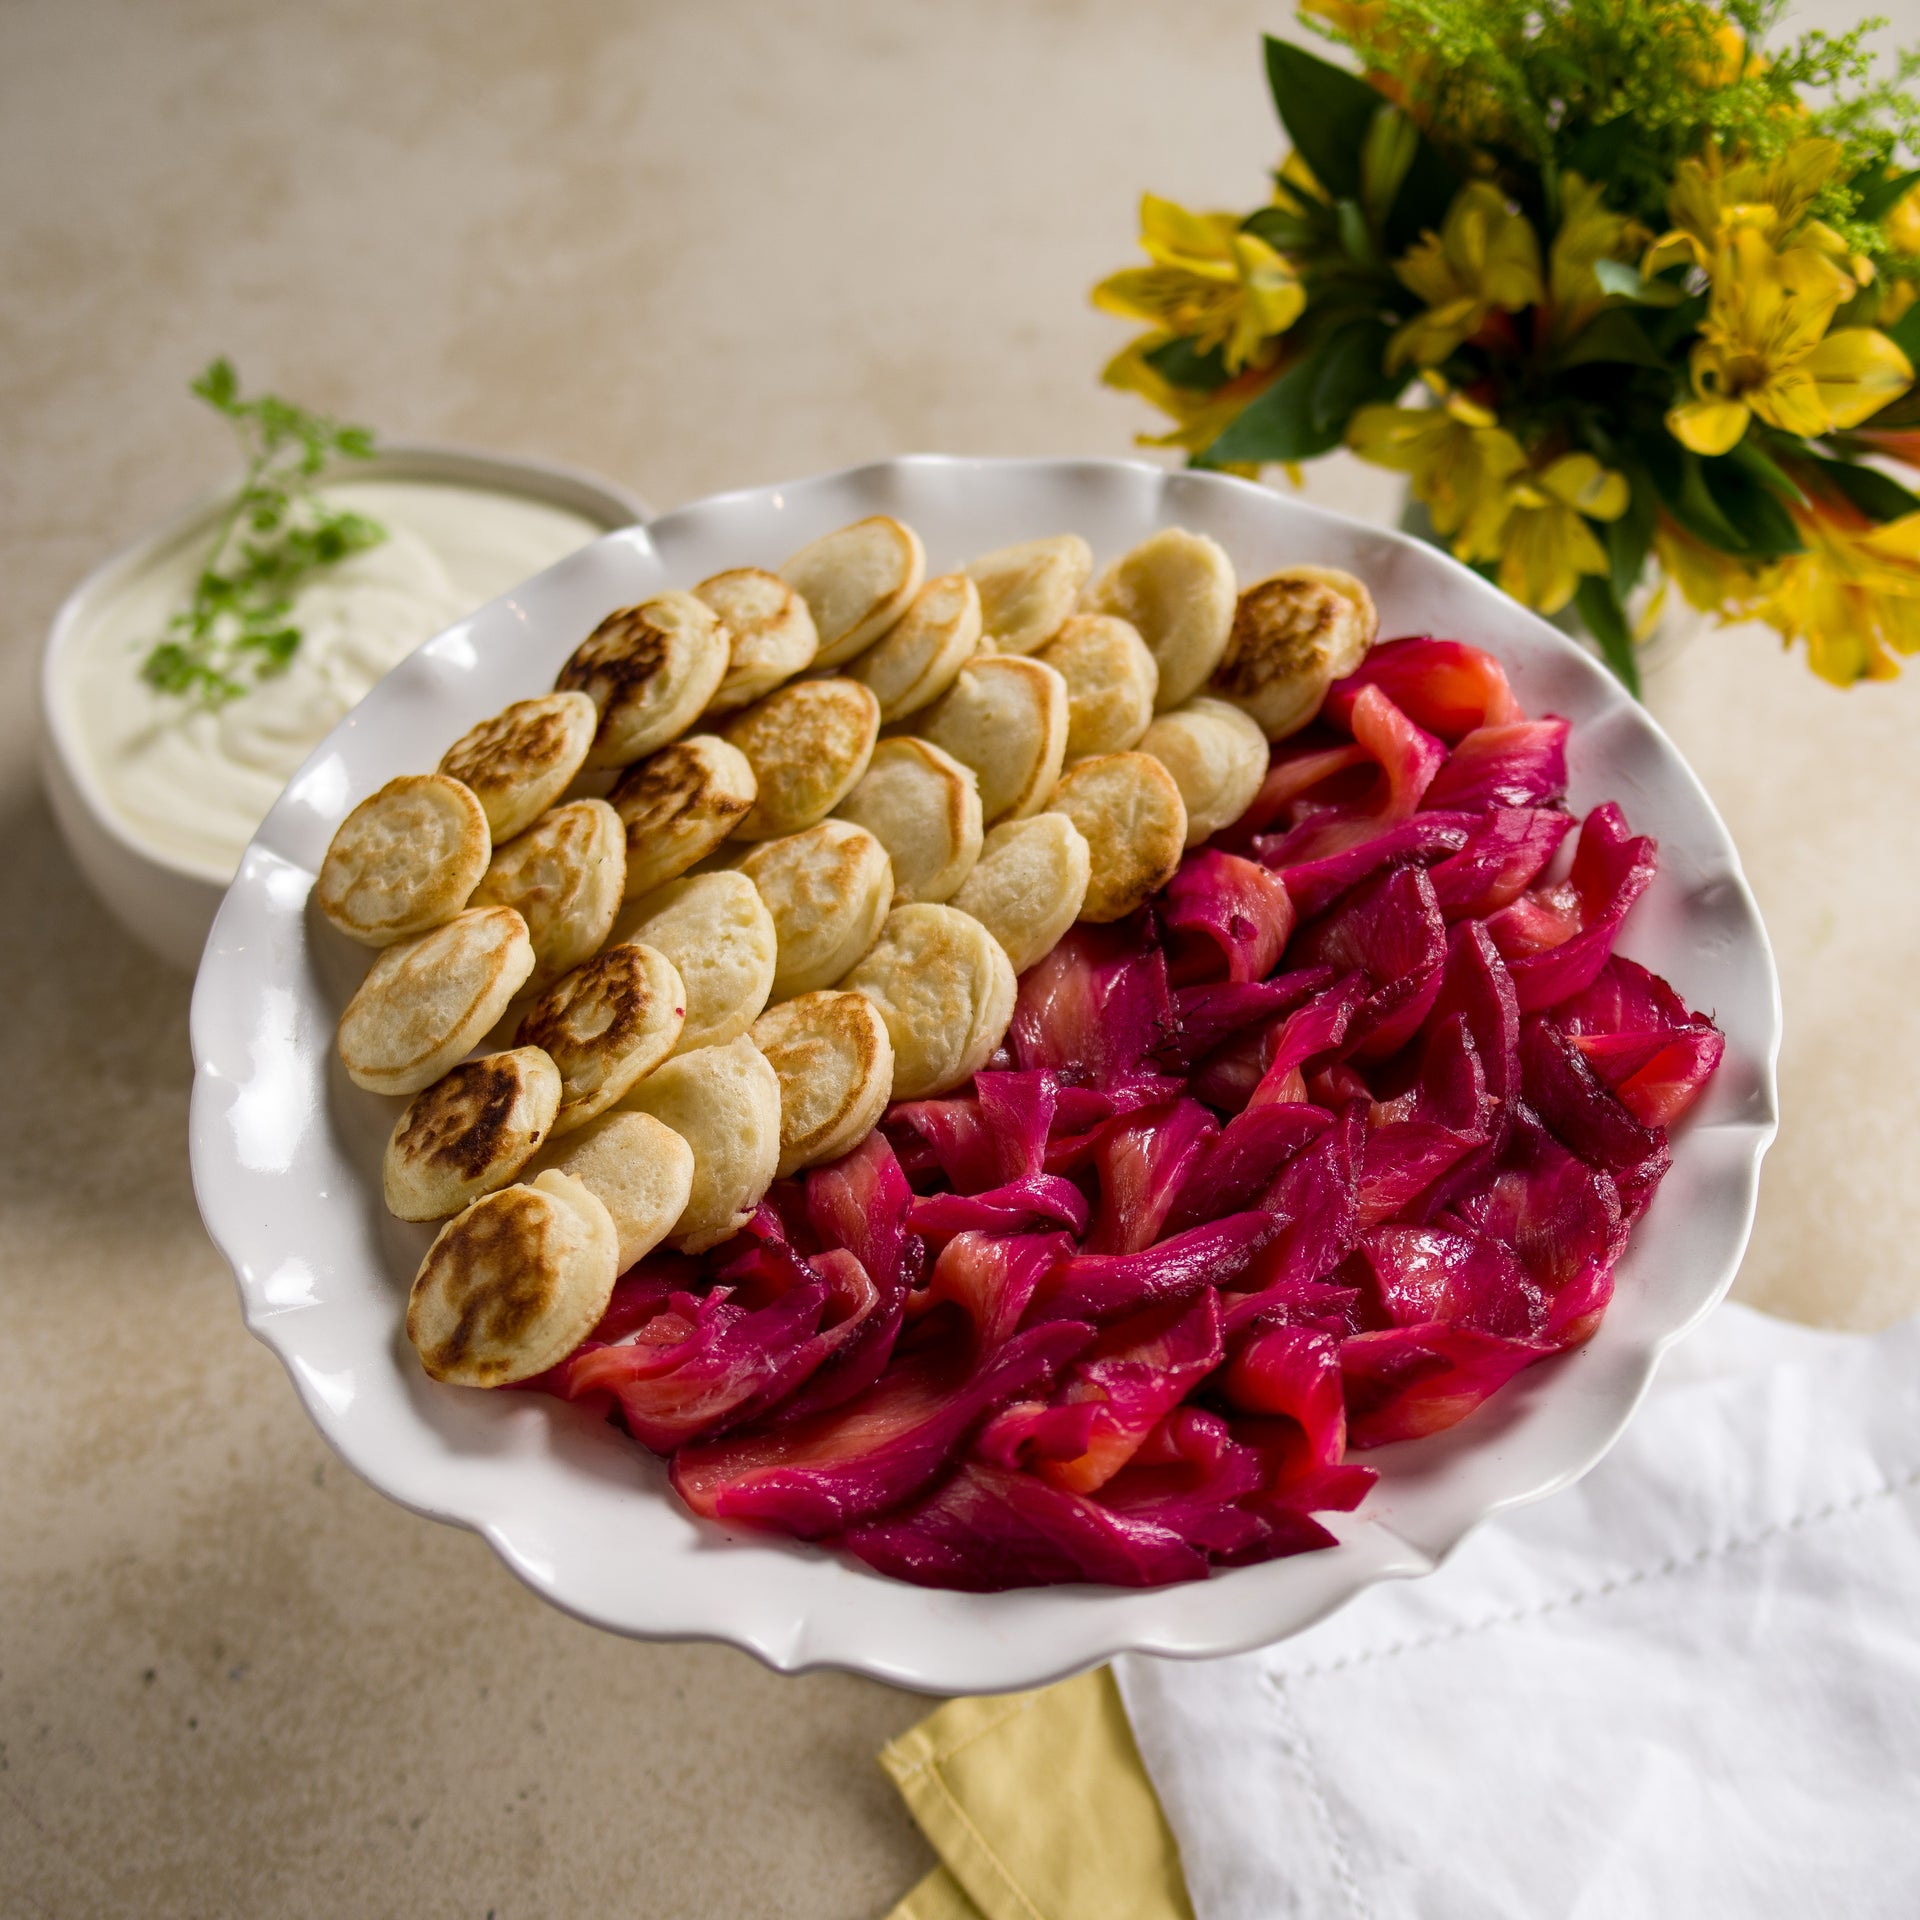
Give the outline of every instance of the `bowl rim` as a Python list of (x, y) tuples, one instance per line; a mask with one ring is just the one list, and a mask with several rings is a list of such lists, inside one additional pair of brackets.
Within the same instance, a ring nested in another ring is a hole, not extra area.
[[(43, 755), (55, 765), (87, 821), (120, 849), (168, 876), (225, 890), (233, 877), (214, 865), (157, 847), (139, 836), (121, 819), (107, 797), (63, 697), (66, 666), (91, 618), (141, 566), (215, 515), (232, 496), (233, 479), (205, 490), (147, 533), (110, 553), (80, 578), (58, 607), (40, 651), (37, 691)], [(438, 442), (381, 439), (366, 459), (328, 469), (321, 482), (390, 478), (471, 485), (475, 490), (522, 495), (600, 522), (603, 536), (654, 517), (648, 502), (617, 483), (569, 465)]]
[[(1083, 1586), (1042, 1590), (1066, 1607), (1084, 1601), (1090, 1625), (1069, 1650), (1027, 1655), (973, 1631), (964, 1654), (916, 1647), (910, 1657), (890, 1654), (808, 1619), (746, 1625), (700, 1613), (645, 1624), (557, 1587), (553, 1566), (498, 1517), (393, 1483), (354, 1452), (325, 1380), (303, 1363), (284, 1320), (249, 1289), (245, 1224), (216, 1188), (216, 1133), (235, 1084), (211, 1055), (223, 969), (217, 923), (195, 990), (192, 1029), (196, 1072), (191, 1126), (195, 1191), (210, 1234), (233, 1270), (246, 1324), (281, 1360), (311, 1418), (346, 1463), (402, 1506), (480, 1533), (517, 1576), (549, 1602), (589, 1624), (646, 1640), (707, 1640), (740, 1648), (778, 1672), (842, 1669), (928, 1693), (1007, 1691), (1046, 1684), (1130, 1650), (1183, 1658), (1220, 1658), (1300, 1632), (1380, 1579), (1429, 1573), (1493, 1514), (1545, 1497), (1583, 1475), (1610, 1449), (1643, 1397), (1662, 1355), (1726, 1295), (1744, 1254), (1755, 1216), (1760, 1162), (1777, 1132), (1781, 999), (1772, 949), (1732, 839), (1698, 777), (1650, 713), (1629, 698), (1589, 652), (1450, 557), (1400, 532), (1287, 498), (1236, 476), (1185, 473), (1142, 461), (1083, 457), (1010, 459), (922, 454), (857, 464), (796, 480), (711, 494), (672, 510), (640, 536), (644, 543), (685, 516), (768, 503), (801, 489), (868, 486), (884, 493), (890, 476), (914, 472), (1123, 479), (1150, 484), (1164, 525), (1184, 489), (1228, 489), (1283, 508), (1297, 529), (1336, 531), (1406, 555), (1461, 582), (1503, 622), (1589, 684), (1599, 702), (1593, 732), (1616, 713), (1629, 713), (1710, 833), (1719, 863), (1711, 877), (1752, 942), (1744, 962), (1764, 977), (1764, 1018), (1754, 1013), (1749, 1086), (1740, 1115), (1712, 1123), (1726, 1141), (1717, 1193), (1738, 1186), (1737, 1204), (1720, 1208), (1712, 1234), (1713, 1282), (1682, 1316), (1611, 1356), (1604, 1394), (1584, 1375), (1586, 1402), (1606, 1407), (1573, 1454), (1516, 1489), (1484, 1499), (1465, 1517), (1410, 1530), (1373, 1519), (1378, 1551), (1355, 1558), (1341, 1551), (1359, 1543), (1360, 1529), (1333, 1515), (1340, 1549), (1272, 1563), (1273, 1568), (1325, 1562), (1339, 1568), (1307, 1606), (1293, 1605), (1281, 1625), (1251, 1621), (1229, 1631), (1146, 1631), (1099, 1620), (1100, 1604), (1124, 1598), (1118, 1590)], [(295, 863), (264, 845), (290, 796), (329, 751), (324, 743), (291, 784), (251, 850), (286, 874)], [(1572, 1396), (1577, 1384), (1561, 1375), (1590, 1352), (1582, 1349), (1529, 1370)], [(1248, 1568), (1191, 1587), (1147, 1590), (1161, 1595), (1203, 1593), (1272, 1569)], [(237, 882), (220, 913), (244, 931), (244, 890)], [(1444, 1434), (1408, 1444), (1430, 1461)], [(973, 1598), (1013, 1602), (1033, 1596), (1026, 1591)], [(462, 623), (440, 639), (467, 648)], [(861, 1582), (902, 1586), (859, 1568)], [(1382, 1448), (1368, 1456), (1381, 1463), (1400, 1449)], [(596, 548), (634, 537), (613, 533)]]

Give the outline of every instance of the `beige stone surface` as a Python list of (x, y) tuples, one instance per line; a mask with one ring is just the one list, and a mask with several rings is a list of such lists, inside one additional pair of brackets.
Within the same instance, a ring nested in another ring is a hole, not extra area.
[[(1123, 330), (1086, 309), (1087, 283), (1126, 256), (1141, 185), (1205, 205), (1250, 201), (1275, 150), (1255, 40), (1278, 9), (1097, 0), (980, 0), (965, 9), (804, 0), (258, 5), (189, 0), (13, 0), (0, 11), (0, 831), (8, 882), (0, 945), (10, 1044), (0, 1088), (0, 1288), (7, 1356), (0, 1439), (0, 1914), (877, 1915), (928, 1860), (870, 1757), (923, 1703), (843, 1676), (781, 1681), (725, 1649), (631, 1645), (576, 1625), (524, 1593), (477, 1540), (400, 1512), (331, 1461), (271, 1359), (243, 1335), (226, 1274), (196, 1224), (185, 1157), (187, 981), (144, 957), (82, 891), (62, 855), (34, 774), (36, 648), (62, 595), (84, 569), (227, 472), (227, 450), (181, 389), (211, 352), (232, 352), (247, 378), (406, 435), (546, 454), (612, 474), (660, 502), (899, 451), (1121, 452), (1142, 416), (1092, 379)], [(1780, 946), (1788, 1016), (1784, 1125), (1741, 1291), (1764, 1304), (1862, 1326), (1920, 1306), (1920, 1193), (1903, 1178), (1920, 1049), (1913, 983), (1920, 937), (1909, 823), (1920, 809), (1920, 681), (1839, 696), (1752, 634), (1705, 638), (1656, 674), (1651, 696), (1729, 815)], [(1392, 486), (1342, 461), (1315, 474), (1314, 496), (1388, 518)]]

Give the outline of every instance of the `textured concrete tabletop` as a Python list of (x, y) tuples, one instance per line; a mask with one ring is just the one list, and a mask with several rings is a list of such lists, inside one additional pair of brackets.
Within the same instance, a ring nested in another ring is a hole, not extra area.
[[(143, 956), (71, 874), (37, 784), (36, 653), (59, 600), (83, 570), (226, 473), (226, 447), (182, 389), (213, 351), (231, 352), (247, 379), (407, 436), (549, 455), (613, 475), (660, 503), (905, 450), (1124, 453), (1142, 415), (1093, 379), (1123, 330), (1086, 308), (1086, 285), (1128, 255), (1140, 186), (1200, 204), (1252, 204), (1275, 149), (1255, 38), (1280, 9), (1018, 0), (939, 9), (827, 0), (478, 0), (432, 5), (11, 0), (0, 12), (0, 623), (0, 842), (6, 861), (0, 987), (11, 1014), (0, 1091), (0, 1274), (7, 1353), (0, 1436), (0, 1914), (877, 1916), (929, 1859), (871, 1760), (925, 1703), (844, 1676), (782, 1681), (728, 1650), (630, 1645), (572, 1623), (522, 1591), (478, 1540), (400, 1512), (333, 1463), (271, 1358), (243, 1334), (227, 1274), (199, 1228), (186, 1178), (187, 980)], [(1778, 945), (1788, 1007), (1782, 1128), (1740, 1292), (1766, 1307), (1866, 1327), (1920, 1306), (1920, 1197), (1904, 1153), (1920, 1064), (1920, 892), (1913, 886), (1920, 678), (1840, 696), (1753, 632), (1701, 638), (1654, 673), (1650, 696), (1729, 817)], [(1315, 476), (1314, 498), (1386, 519), (1392, 482), (1338, 461)]]

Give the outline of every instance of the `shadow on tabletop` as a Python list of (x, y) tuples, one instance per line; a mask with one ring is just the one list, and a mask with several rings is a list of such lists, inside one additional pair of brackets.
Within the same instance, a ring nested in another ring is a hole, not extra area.
[(149, 954), (96, 900), (74, 864), (38, 789), (0, 801), (0, 844), (8, 849), (9, 912), (0, 915), (0, 983), (9, 1004), (10, 1045), (6, 1071), (0, 1075), (0, 1135), (7, 1143), (0, 1174), (10, 1207), (67, 1212), (143, 1203), (192, 1210), (187, 1151), (187, 1114), (192, 1075), (187, 1029), (192, 977)]

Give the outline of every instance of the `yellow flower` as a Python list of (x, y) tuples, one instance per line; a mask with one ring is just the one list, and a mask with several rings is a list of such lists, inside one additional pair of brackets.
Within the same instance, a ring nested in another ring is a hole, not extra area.
[(1663, 516), (1657, 523), (1653, 535), (1654, 550), (1664, 573), (1679, 589), (1683, 597), (1697, 610), (1732, 617), (1744, 616), (1750, 602), (1755, 580), (1753, 571), (1737, 559), (1704, 545)]
[(1503, 591), (1546, 614), (1557, 612), (1574, 596), (1581, 575), (1601, 575), (1608, 571), (1608, 559), (1587, 520), (1613, 520), (1625, 511), (1631, 494), (1626, 479), (1585, 453), (1569, 453), (1554, 459), (1545, 469), (1514, 482), (1470, 516), (1457, 550), (1470, 559), (1499, 560), (1498, 579)]
[(1713, 34), (1714, 52), (1709, 61), (1694, 61), (1691, 68), (1692, 76), (1704, 91), (1713, 91), (1729, 87), (1744, 74), (1763, 70), (1765, 62), (1757, 56), (1748, 57), (1746, 36), (1740, 27), (1729, 21), (1723, 21)]
[(1902, 197), (1885, 219), (1884, 225), (1889, 241), (1897, 252), (1909, 256), (1920, 255), (1920, 185)]
[(1613, 212), (1605, 206), (1601, 188), (1570, 172), (1562, 176), (1562, 217), (1549, 251), (1549, 287), (1555, 311), (1555, 328), (1563, 339), (1579, 331), (1597, 312), (1607, 297), (1593, 269), (1600, 259), (1621, 259), (1639, 250), (1645, 239), (1645, 231), (1631, 218)]
[(1255, 358), (1265, 340), (1285, 332), (1305, 309), (1305, 292), (1291, 264), (1257, 235), (1240, 231), (1238, 217), (1225, 213), (1196, 214), (1149, 193), (1141, 201), (1141, 243), (1155, 265), (1116, 273), (1096, 285), (1091, 296), (1096, 307), (1192, 339), (1198, 352), (1224, 346), (1227, 368), (1236, 372)]
[(1681, 161), (1667, 205), (1674, 227), (1655, 241), (1641, 264), (1647, 277), (1678, 263), (1710, 267), (1734, 234), (1751, 230), (1767, 236), (1777, 245), (1784, 244), (1816, 195), (1844, 161), (1844, 148), (1829, 138), (1800, 139), (1769, 162), (1740, 162), (1727, 166), (1717, 148), (1710, 147), (1703, 156)]
[(1514, 313), (1541, 300), (1543, 293), (1538, 242), (1532, 227), (1489, 182), (1472, 182), (1455, 195), (1439, 234), (1428, 233), (1393, 268), (1398, 278), (1427, 303), (1428, 311), (1403, 324), (1392, 337), (1387, 357), (1390, 371), (1408, 363), (1435, 366), (1480, 329), (1495, 308)]
[(1363, 459), (1410, 475), (1410, 491), (1427, 506), (1436, 532), (1453, 536), (1485, 500), (1501, 495), (1505, 482), (1526, 465), (1525, 455), (1513, 436), (1497, 425), (1494, 415), (1458, 394), (1450, 394), (1437, 407), (1415, 409), (1376, 404), (1358, 409), (1349, 424), (1346, 444)]
[[(1255, 395), (1274, 379), (1279, 367), (1272, 363), (1247, 370), (1210, 394), (1180, 387), (1167, 380), (1145, 357), (1179, 336), (1164, 332), (1140, 335), (1110, 361), (1101, 374), (1104, 383), (1119, 390), (1138, 393), (1177, 423), (1172, 431), (1162, 435), (1138, 434), (1137, 445), (1171, 446), (1197, 452), (1210, 445)], [(1258, 465), (1230, 464), (1222, 470), (1257, 477)]]
[(1308, 202), (1317, 203), (1323, 208), (1329, 204), (1325, 190), (1298, 151), (1290, 149), (1275, 176), (1272, 198), (1275, 204), (1290, 212), (1303, 213), (1308, 210)]
[(1667, 427), (1681, 443), (1701, 455), (1725, 454), (1740, 441), (1753, 414), (1787, 433), (1815, 435), (1861, 423), (1913, 383), (1913, 369), (1902, 351), (1884, 334), (1870, 327), (1826, 333), (1838, 305), (1856, 291), (1856, 282), (1815, 246), (1796, 246), (1778, 254), (1761, 233), (1751, 228), (1734, 232), (1715, 258), (1709, 309), (1690, 360), (1695, 399), (1674, 407), (1667, 415)]
[(1920, 652), (1920, 512), (1877, 526), (1845, 507), (1829, 503), (1793, 513), (1807, 551), (1786, 557), (1765, 571), (1743, 610), (1776, 627), (1786, 642), (1805, 641), (1810, 667), (1822, 677), (1842, 687), (1862, 678), (1891, 679), (1900, 672), (1896, 655)]

